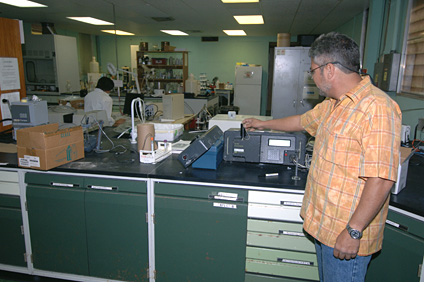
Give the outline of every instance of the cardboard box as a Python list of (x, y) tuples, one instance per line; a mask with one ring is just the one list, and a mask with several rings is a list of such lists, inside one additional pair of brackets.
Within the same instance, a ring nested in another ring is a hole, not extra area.
[(165, 58), (152, 58), (152, 65), (167, 65), (167, 59)]
[(80, 99), (60, 99), (59, 102), (60, 105), (67, 105), (67, 103), (70, 103), (71, 106), (76, 109), (84, 109), (84, 99), (82, 98)]
[(171, 52), (175, 51), (176, 47), (174, 46), (166, 45), (165, 44), (164, 49), (163, 51), (167, 52)]
[(396, 194), (398, 194), (406, 185), (407, 176), (409, 163), (409, 159), (411, 158), (414, 153), (414, 151), (409, 148), (404, 147), (400, 147), (400, 153), (398, 173), (398, 177), (397, 181), (393, 186), (391, 192), (391, 193)]
[(17, 131), (17, 142), (18, 164), (21, 167), (44, 170), (47, 170), (79, 159), (84, 158), (84, 144), (82, 127), (78, 126), (59, 130), (59, 125), (56, 123), (50, 124), (21, 129)]

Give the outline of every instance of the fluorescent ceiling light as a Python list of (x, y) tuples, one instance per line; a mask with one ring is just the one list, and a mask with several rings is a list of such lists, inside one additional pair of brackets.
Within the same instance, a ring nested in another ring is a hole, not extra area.
[(171, 35), (178, 35), (187, 36), (188, 34), (178, 30), (162, 30), (160, 31)]
[(259, 0), (220, 0), (224, 3), (254, 3), (259, 2)]
[(19, 7), (24, 7), (22, 8), (29, 7), (47, 7), (46, 5), (40, 4), (32, 1), (22, 0), (0, 0), (0, 3), (2, 3)]
[[(116, 35), (136, 35), (132, 33), (119, 30), (116, 30)], [(101, 30), (101, 31), (106, 33), (115, 34), (115, 30)]]
[(224, 31), (227, 35), (232, 36), (246, 36), (246, 34), (244, 30), (223, 30), (223, 33)]
[(70, 19), (86, 23), (94, 25), (113, 25), (115, 24), (105, 21), (90, 17), (68, 17), (66, 18)]
[(239, 24), (264, 24), (264, 21), (262, 15), (244, 15), (242, 16), (234, 16), (234, 17)]

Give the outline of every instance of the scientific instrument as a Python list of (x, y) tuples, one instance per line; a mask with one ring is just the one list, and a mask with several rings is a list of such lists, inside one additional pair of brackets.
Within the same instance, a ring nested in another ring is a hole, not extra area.
[(302, 165), (305, 163), (305, 151), (306, 137), (303, 133), (297, 132), (293, 133), (274, 131), (255, 131), (247, 132), (241, 124), (241, 129), (232, 128), (224, 132), (224, 160), (227, 161), (246, 162), (259, 163), (268, 163), (290, 165), (294, 165), (298, 163)]

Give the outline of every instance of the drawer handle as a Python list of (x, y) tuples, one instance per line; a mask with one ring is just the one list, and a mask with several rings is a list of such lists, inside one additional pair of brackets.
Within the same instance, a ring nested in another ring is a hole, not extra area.
[(409, 227), (408, 229), (408, 226), (402, 225), (398, 223), (388, 220), (386, 220), (386, 224), (390, 225), (401, 230), (408, 231)]
[(60, 187), (80, 187), (80, 185), (79, 184), (65, 183), (51, 182), (50, 184), (51, 186)]
[(305, 234), (302, 232), (289, 231), (283, 230), (279, 230), (279, 235), (295, 236), (298, 237), (305, 237)]
[(119, 188), (117, 187), (107, 186), (91, 185), (86, 186), (91, 189), (102, 190), (116, 190)]
[(300, 207), (302, 206), (302, 202), (288, 201), (280, 201), (280, 204), (284, 206), (296, 207)]
[(294, 264), (299, 265), (314, 266), (314, 262), (308, 261), (297, 260), (282, 258), (277, 258), (277, 261), (280, 262)]
[(210, 199), (219, 200), (232, 201), (243, 202), (244, 199), (239, 197), (237, 193), (220, 192), (219, 191), (217, 195), (209, 195), (208, 198)]

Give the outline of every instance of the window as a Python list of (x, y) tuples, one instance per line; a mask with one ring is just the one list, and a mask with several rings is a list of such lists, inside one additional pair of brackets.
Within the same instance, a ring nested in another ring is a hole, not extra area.
[(424, 0), (410, 0), (410, 7), (409, 24), (407, 27), (405, 47), (406, 45), (406, 51), (403, 60), (405, 66), (401, 75), (402, 81), (400, 89), (400, 93), (412, 94), (424, 96)]

